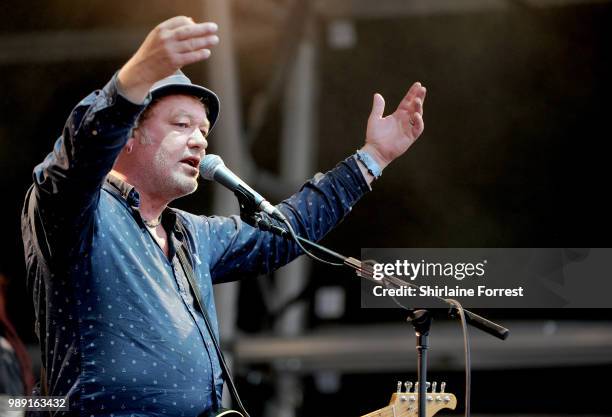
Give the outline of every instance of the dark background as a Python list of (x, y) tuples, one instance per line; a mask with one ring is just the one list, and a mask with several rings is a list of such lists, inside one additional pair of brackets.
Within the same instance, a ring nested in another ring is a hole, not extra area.
[[(363, 247), (611, 247), (610, 167), (611, 137), (609, 132), (612, 62), (612, 5), (607, 1), (534, 8), (529, 2), (508, 1), (504, 9), (362, 18), (353, 21), (357, 42), (351, 49), (334, 49), (326, 41), (331, 18), (315, 14), (318, 47), (317, 170), (326, 170), (361, 146), (374, 91), (385, 97), (389, 114), (413, 81), (420, 80), (428, 89), (425, 111), (426, 133), (408, 153), (385, 170), (384, 176), (349, 216), (323, 243), (345, 254), (356, 256)], [(12, 281), (8, 297), (9, 313), (26, 343), (34, 344), (32, 303), (25, 289), (19, 219), (24, 194), (31, 181), (31, 170), (49, 151), (72, 107), (91, 90), (102, 87), (129, 56), (49, 61), (21, 59), (1, 54), (0, 141), (2, 230), (0, 268)], [(611, 372), (610, 362), (576, 365), (563, 367), (475, 371), (473, 386), (474, 409), (478, 412), (612, 414), (606, 402), (586, 401), (595, 386), (587, 384)], [(197, 2), (41, 1), (0, 3), (2, 52), (17, 36), (56, 30), (82, 30), (94, 28), (150, 28), (160, 21), (175, 14), (202, 15)], [(292, 35), (283, 22), (265, 15), (255, 2), (235, 1), (233, 7), (243, 111), (246, 115), (254, 95), (265, 86), (285, 40)], [(304, 376), (304, 405), (297, 411), (302, 415), (355, 415), (384, 406), (399, 377), (384, 372), (364, 374), (343, 373), (340, 391), (328, 396), (319, 392), (310, 376)], [(360, 310), (358, 283), (346, 275), (314, 265), (306, 300), (321, 286), (338, 284), (346, 290), (346, 313), (337, 320), (320, 320), (310, 306), (308, 329), (337, 325), (402, 322), (405, 314), (394, 310)], [(250, 147), (258, 166), (277, 173), (281, 104), (276, 100), (264, 128)], [(612, 320), (611, 310), (538, 310), (492, 310), (483, 313), (498, 320)], [(267, 316), (259, 296), (260, 288), (255, 281), (241, 286), (239, 325), (244, 334), (269, 331), (275, 318)], [(271, 392), (272, 381), (266, 378), (255, 384), (239, 377), (254, 416)], [(206, 189), (175, 204), (202, 214), (210, 213), (212, 193)], [(204, 66), (185, 69), (194, 81), (206, 84)], [(463, 374), (455, 370), (443, 374), (459, 393)], [(212, 135), (210, 150), (223, 138)], [(281, 7), (292, 2), (269, 2)]]

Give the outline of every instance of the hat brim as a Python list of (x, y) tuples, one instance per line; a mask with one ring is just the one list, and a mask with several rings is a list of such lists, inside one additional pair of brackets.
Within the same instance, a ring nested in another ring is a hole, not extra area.
[(210, 90), (194, 84), (167, 84), (150, 90), (152, 100), (174, 94), (193, 96), (201, 100), (206, 106), (208, 112), (207, 116), (210, 124), (209, 132), (212, 130), (219, 116), (220, 102), (218, 96)]

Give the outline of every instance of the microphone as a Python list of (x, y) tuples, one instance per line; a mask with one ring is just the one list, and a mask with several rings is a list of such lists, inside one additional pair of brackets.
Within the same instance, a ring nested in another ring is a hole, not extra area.
[(201, 162), (199, 168), (200, 174), (204, 179), (217, 182), (232, 191), (239, 199), (242, 197), (247, 198), (258, 211), (262, 211), (276, 219), (285, 222), (286, 218), (279, 210), (258, 193), (249, 186), (229, 169), (225, 165), (222, 159), (218, 155), (212, 154), (207, 154)]

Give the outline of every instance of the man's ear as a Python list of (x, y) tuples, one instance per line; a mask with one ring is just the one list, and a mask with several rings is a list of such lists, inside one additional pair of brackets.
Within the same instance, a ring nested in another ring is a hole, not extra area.
[(132, 132), (132, 136), (129, 138), (124, 146), (123, 150), (126, 154), (130, 154), (133, 150), (133, 147), (136, 140), (135, 137), (136, 128)]

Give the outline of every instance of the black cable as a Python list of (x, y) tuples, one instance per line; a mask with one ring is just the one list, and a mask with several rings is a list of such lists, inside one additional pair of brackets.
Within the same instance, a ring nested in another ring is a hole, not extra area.
[(465, 417), (470, 417), (471, 409), (471, 362), (469, 336), (465, 314), (463, 307), (457, 300), (451, 299), (446, 299), (447, 303), (454, 305), (457, 310), (458, 311), (461, 323), (464, 341), (465, 372)]
[(287, 219), (283, 217), (283, 221), (287, 228), (292, 238), (298, 246), (306, 255), (314, 260), (330, 265), (335, 266), (344, 266), (344, 263), (338, 263), (329, 261), (318, 257), (306, 249), (302, 244), (299, 235), (298, 237), (293, 228)]
[[(404, 309), (410, 311), (414, 310), (414, 308), (411, 308), (407, 307), (400, 302), (397, 298), (397, 296), (391, 296), (391, 298), (395, 304)], [(385, 279), (383, 279), (382, 282), (384, 284), (385, 288), (390, 289), (389, 284), (394, 284)]]

